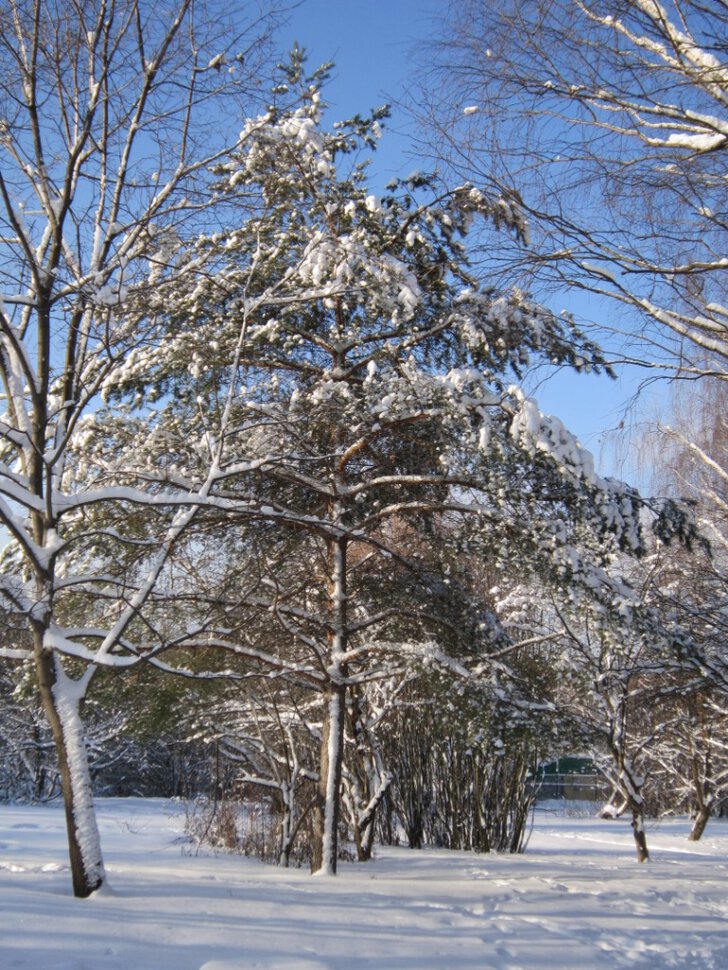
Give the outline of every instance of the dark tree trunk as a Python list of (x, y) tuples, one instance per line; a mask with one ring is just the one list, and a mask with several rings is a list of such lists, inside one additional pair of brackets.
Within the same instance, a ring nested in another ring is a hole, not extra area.
[(632, 806), (632, 819), (631, 824), (633, 831), (637, 854), (637, 858), (638, 862), (644, 862), (648, 861), (649, 857), (644, 829), (644, 825), (643, 812), (641, 806)]
[(693, 753), (691, 761), (691, 768), (696, 808), (696, 813), (688, 840), (693, 841), (699, 841), (703, 834), (711, 813), (711, 805), (713, 801), (713, 768), (709, 737), (709, 730), (706, 724), (705, 707), (701, 704), (698, 713), (694, 716), (699, 719), (697, 736), (702, 742)]
[(688, 839), (690, 841), (699, 841), (703, 834), (711, 814), (709, 806), (702, 805), (699, 809), (694, 819)]

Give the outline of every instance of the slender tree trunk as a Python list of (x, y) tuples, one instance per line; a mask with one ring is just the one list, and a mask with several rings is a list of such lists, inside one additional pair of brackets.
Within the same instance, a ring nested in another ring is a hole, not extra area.
[[(615, 803), (618, 793), (624, 800), (622, 808), (613, 817), (629, 807), (638, 863), (646, 862), (649, 858), (644, 827), (644, 801), (641, 793), (644, 782), (643, 773), (636, 770), (627, 750), (627, 717), (628, 683), (619, 681), (617, 690), (605, 696), (613, 713), (608, 742), (614, 762), (615, 776), (611, 779), (615, 790), (609, 802)], [(604, 808), (602, 814), (604, 818)]]
[(371, 858), (373, 842), (369, 835), (371, 826), (361, 832), (358, 827), (355, 830), (355, 839), (358, 862), (368, 862)]
[(637, 854), (637, 858), (638, 862), (644, 862), (648, 861), (649, 857), (644, 829), (644, 819), (642, 807), (634, 804), (631, 807), (632, 819), (631, 824), (633, 831)]
[[(347, 540), (342, 537), (329, 541), (328, 560), (331, 621), (329, 681), (325, 695), (325, 708), (322, 732), (317, 800), (314, 812), (315, 827), (312, 869), (314, 873), (334, 875), (337, 867), (340, 808), (346, 703), (346, 686), (344, 681), (347, 672), (343, 660), (347, 647)], [(331, 511), (332, 521), (341, 521), (341, 508), (335, 503)]]
[(357, 852), (358, 860), (362, 862), (370, 861), (372, 857), (375, 831), (375, 813), (373, 812), (368, 822), (362, 827), (357, 827)]
[(293, 839), (292, 838), (293, 819), (290, 795), (289, 791), (282, 792), (283, 798), (283, 814), (281, 828), (281, 842), (279, 854), (279, 866), (287, 868), (289, 865)]
[(351, 737), (352, 764), (346, 763), (349, 770), (348, 782), (344, 786), (348, 796), (344, 802), (351, 820), (355, 841), (358, 861), (365, 862), (371, 860), (374, 840), (376, 813), (390, 786), (393, 778), (392, 774), (384, 769), (383, 762), (376, 739), (369, 730), (362, 716), (361, 698), (356, 691), (350, 690), (347, 700), (346, 735)]
[(64, 801), (73, 892), (76, 897), (85, 898), (101, 887), (105, 879), (105, 875), (92, 792), (91, 779), (79, 708), (90, 676), (78, 682), (67, 677), (56, 658), (46, 650), (36, 648), (36, 664), (41, 700), (53, 734), (58, 761), (61, 786)]
[(326, 697), (326, 708), (323, 725), (317, 800), (314, 811), (315, 829), (312, 872), (331, 875), (336, 874), (338, 850), (338, 829), (340, 813), (340, 796), (342, 769), (345, 704), (345, 685), (331, 684)]
[(393, 779), (392, 775), (387, 772), (382, 774), (379, 785), (356, 825), (356, 835), (357, 853), (359, 861), (369, 861), (372, 855), (375, 830), (375, 818), (378, 808), (385, 797)]
[(709, 736), (705, 721), (705, 709), (701, 704), (699, 731), (697, 737), (702, 741), (705, 748), (705, 753), (702, 757), (699, 750), (693, 750), (691, 762), (691, 768), (695, 798), (697, 809), (688, 839), (690, 841), (699, 841), (703, 834), (711, 813), (711, 806), (713, 799), (713, 768), (710, 750)]

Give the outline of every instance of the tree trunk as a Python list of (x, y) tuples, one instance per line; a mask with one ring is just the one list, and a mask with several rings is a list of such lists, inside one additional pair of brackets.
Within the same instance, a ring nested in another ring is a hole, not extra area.
[[(329, 682), (325, 692), (325, 709), (322, 730), (317, 798), (314, 810), (314, 842), (312, 858), (312, 873), (332, 875), (336, 874), (338, 851), (338, 830), (340, 811), (346, 704), (345, 666), (342, 661), (347, 645), (347, 539), (340, 537), (328, 543), (329, 598), (331, 617)], [(330, 511), (332, 521), (340, 521), (342, 512), (337, 502)]]
[(373, 826), (371, 823), (361, 832), (357, 826), (355, 833), (357, 856), (357, 861), (362, 862), (367, 862), (371, 860), (373, 848), (373, 839), (374, 831)]
[(288, 869), (290, 861), (290, 854), (292, 849), (293, 839), (292, 835), (293, 821), (293, 817), (290, 796), (290, 792), (283, 792), (283, 812), (281, 826), (281, 841), (279, 853), (279, 865)]
[(90, 678), (90, 672), (80, 681), (74, 681), (67, 677), (56, 658), (48, 650), (36, 650), (36, 662), (41, 700), (53, 734), (58, 761), (61, 786), (64, 801), (73, 892), (76, 897), (85, 898), (101, 887), (105, 879), (87, 755), (80, 713), (80, 705)]
[(688, 839), (690, 841), (699, 841), (703, 834), (711, 813), (711, 806), (713, 802), (713, 765), (712, 761), (709, 728), (706, 724), (705, 704), (701, 703), (699, 709), (694, 715), (695, 719), (699, 718), (699, 729), (696, 735), (702, 743), (693, 749), (691, 761), (691, 770), (696, 807), (696, 813)]
[(383, 772), (377, 789), (359, 819), (355, 828), (358, 860), (364, 862), (369, 861), (372, 857), (375, 829), (375, 818), (378, 808), (385, 797), (393, 779), (392, 773)]
[(642, 808), (633, 805), (631, 810), (632, 814), (632, 819), (631, 824), (633, 831), (636, 846), (638, 862), (646, 862), (649, 858), (649, 853), (647, 848)]
[(699, 841), (703, 834), (711, 813), (709, 806), (702, 805), (699, 809), (694, 819), (688, 839), (690, 841)]
[(314, 844), (311, 870), (315, 873), (332, 875), (336, 873), (338, 850), (338, 830), (340, 810), (340, 793), (342, 769), (345, 704), (345, 686), (332, 684), (327, 693), (321, 744), (320, 769), (317, 798), (314, 810)]

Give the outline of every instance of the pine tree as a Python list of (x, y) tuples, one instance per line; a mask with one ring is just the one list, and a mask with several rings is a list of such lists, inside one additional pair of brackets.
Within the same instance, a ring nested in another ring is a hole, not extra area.
[[(246, 659), (251, 674), (265, 670), (307, 685), (320, 696), (320, 753), (315, 870), (332, 873), (336, 868), (345, 719), (351, 689), (428, 663), (465, 678), (489, 680), (493, 634), (487, 623), (461, 629), (437, 608), (450, 579), (439, 555), (417, 555), (418, 543), (447, 541), (433, 531), (434, 522), (466, 523), (469, 537), (496, 571), (514, 563), (563, 586), (576, 577), (586, 581), (612, 545), (638, 554), (642, 546), (639, 497), (633, 489), (597, 475), (592, 460), (558, 420), (549, 418), (513, 383), (532, 360), (544, 358), (578, 369), (602, 367), (600, 352), (570, 323), (537, 305), (521, 292), (497, 293), (471, 271), (465, 243), (472, 220), (486, 220), (521, 236), (527, 228), (513, 201), (487, 197), (471, 184), (447, 189), (420, 173), (392, 183), (380, 197), (369, 189), (360, 155), (376, 145), (386, 113), (378, 112), (325, 128), (322, 92), (325, 70), (306, 77), (301, 52), (295, 50), (276, 94), (300, 104), (293, 110), (271, 109), (244, 124), (240, 148), (216, 169), (230, 221), (216, 232), (197, 237), (189, 251), (187, 274), (159, 278), (154, 294), (144, 294), (144, 312), (157, 328), (154, 353), (131, 360), (113, 392), (121, 399), (132, 394), (134, 409), (158, 402), (157, 435), (132, 456), (150, 482), (202, 496), (186, 554), (203, 535), (210, 548), (239, 545), (241, 556), (216, 561), (215, 595), (200, 596), (199, 620), (168, 640), (179, 649), (217, 648)], [(261, 616), (268, 615), (273, 635), (259, 631)]]

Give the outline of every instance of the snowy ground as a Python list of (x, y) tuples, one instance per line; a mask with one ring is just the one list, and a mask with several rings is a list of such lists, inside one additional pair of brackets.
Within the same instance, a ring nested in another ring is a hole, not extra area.
[(183, 818), (179, 807), (158, 801), (112, 799), (99, 801), (102, 838), (112, 887), (85, 902), (71, 898), (60, 808), (0, 806), (0, 967), (4, 970), (305, 970), (482, 970), (686, 967), (714, 970), (728, 969), (728, 823), (712, 822), (703, 841), (695, 846), (686, 843), (687, 821), (665, 821), (647, 830), (653, 858), (645, 867), (634, 862), (630, 829), (624, 820), (607, 822), (539, 811), (527, 854), (520, 856), (484, 856), (436, 850), (381, 849), (373, 864), (345, 865), (337, 878), (313, 878), (302, 870), (282, 870), (239, 857), (192, 856), (181, 840)]

